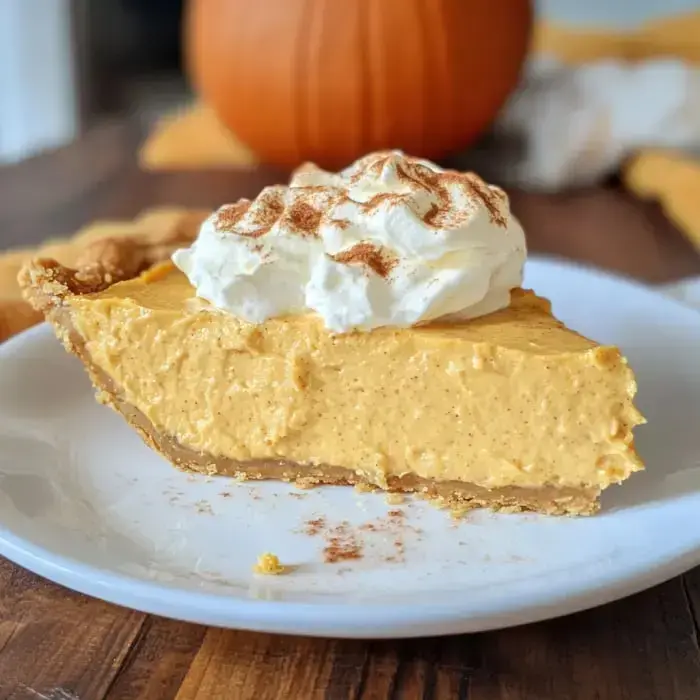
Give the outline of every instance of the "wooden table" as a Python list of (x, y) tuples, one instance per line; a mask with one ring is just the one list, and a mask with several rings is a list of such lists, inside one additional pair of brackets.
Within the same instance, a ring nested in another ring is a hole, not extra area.
[[(169, 699), (191, 700), (289, 698), (312, 699), (457, 698), (473, 700), (675, 700), (700, 698), (700, 649), (698, 641), (700, 569), (620, 602), (561, 619), (497, 632), (442, 638), (373, 642), (308, 639), (212, 629), (130, 611), (70, 592), (0, 559), (0, 698), (36, 700)], [(269, 171), (155, 175), (139, 173), (133, 158), (135, 135), (127, 126), (116, 124), (99, 129), (63, 151), (0, 170), (0, 248), (66, 233), (97, 217), (130, 217), (147, 207), (162, 204), (212, 206), (254, 193), (277, 176)], [(513, 192), (514, 207), (528, 230), (530, 248), (593, 263), (656, 283), (700, 273), (700, 258), (653, 205), (643, 205), (611, 187), (552, 197)]]

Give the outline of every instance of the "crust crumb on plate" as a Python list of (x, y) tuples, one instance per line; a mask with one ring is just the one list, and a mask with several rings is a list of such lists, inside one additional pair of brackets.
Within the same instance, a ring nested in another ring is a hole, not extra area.
[(275, 554), (268, 552), (259, 555), (257, 562), (253, 568), (254, 573), (261, 575), (281, 575), (289, 572), (289, 568), (282, 565), (279, 559)]
[(404, 503), (406, 499), (405, 495), (402, 493), (392, 492), (386, 493), (385, 500), (386, 504), (391, 505), (400, 505)]

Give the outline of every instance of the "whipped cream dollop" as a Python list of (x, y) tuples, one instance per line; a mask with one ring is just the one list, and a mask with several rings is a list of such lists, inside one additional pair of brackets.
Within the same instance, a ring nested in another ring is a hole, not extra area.
[(256, 324), (273, 317), (316, 312), (330, 331), (341, 332), (386, 326), (407, 327), (443, 317), (472, 318), (506, 307), (510, 301), (510, 290), (520, 285), (527, 251), (523, 229), (511, 214), (506, 194), (473, 174), (444, 170), (429, 162), (395, 151), (370, 154), (336, 175), (308, 163), (295, 171), (288, 186), (266, 187), (255, 200), (223, 206), (205, 221), (193, 246), (176, 251), (172, 259), (193, 284), (197, 295), (216, 307)]

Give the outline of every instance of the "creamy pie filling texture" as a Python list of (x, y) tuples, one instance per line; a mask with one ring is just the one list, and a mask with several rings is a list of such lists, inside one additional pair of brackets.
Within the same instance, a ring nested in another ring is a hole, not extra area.
[(641, 419), (630, 401), (635, 389), (634, 377), (616, 349), (601, 347), (564, 329), (549, 315), (546, 301), (518, 291), (509, 309), (466, 322), (435, 324), (412, 330), (385, 328), (342, 336), (329, 334), (318, 317), (307, 315), (270, 320), (258, 326), (211, 309), (188, 309), (194, 292), (182, 274), (166, 267), (152, 272), (158, 283), (148, 284), (149, 278), (120, 284), (94, 296), (73, 298), (74, 326), (85, 339), (91, 360), (118, 384), (125, 401), (143, 413), (155, 427), (195, 451), (239, 460), (283, 458), (305, 464), (351, 465), (373, 483), (385, 486), (387, 477), (413, 473), (428, 479), (459, 480), (468, 472), (470, 481), (489, 488), (511, 485), (605, 486), (626, 477), (636, 463), (631, 445), (631, 427)]
[(34, 306), (43, 310), (68, 348), (83, 358), (104, 401), (116, 407), (149, 443), (182, 468), (260, 478), (306, 479), (316, 483), (371, 483), (383, 488), (420, 489), (466, 504), (584, 514), (596, 510), (599, 491), (643, 468), (633, 446), (632, 428), (644, 421), (631, 402), (637, 389), (633, 374), (617, 348), (601, 346), (566, 328), (552, 316), (548, 302), (520, 288), (526, 241), (503, 193), (474, 176), (443, 171), (430, 163), (389, 152), (370, 155), (336, 176), (307, 165), (294, 175), (289, 187), (266, 188), (257, 199), (223, 207), (204, 223), (195, 242), (165, 263), (117, 284), (107, 284), (133, 275), (95, 265), (74, 272), (51, 261), (39, 261), (25, 268), (20, 280)]

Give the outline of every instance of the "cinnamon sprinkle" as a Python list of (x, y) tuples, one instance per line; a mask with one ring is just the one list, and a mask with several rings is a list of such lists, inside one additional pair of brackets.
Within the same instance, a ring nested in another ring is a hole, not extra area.
[(442, 174), (435, 172), (429, 168), (413, 160), (407, 159), (405, 163), (397, 163), (396, 168), (398, 179), (406, 183), (415, 185), (425, 190), (432, 191), (439, 188), (439, 181)]
[(377, 176), (381, 175), (382, 170), (389, 160), (394, 154), (390, 151), (380, 151), (362, 158), (357, 162), (355, 171), (350, 178), (351, 183), (357, 183), (365, 173), (373, 174)]
[(251, 212), (251, 223), (258, 227), (255, 231), (240, 234), (248, 237), (257, 238), (266, 234), (279, 219), (284, 212), (285, 207), (283, 199), (284, 186), (266, 188), (259, 196), (256, 201), (256, 205)]
[[(372, 210), (387, 202), (398, 204), (411, 201), (411, 191), (419, 188), (427, 192), (434, 201), (421, 217), (424, 223), (432, 228), (455, 228), (472, 216), (474, 199), (480, 201), (488, 211), (492, 224), (505, 228), (507, 224), (507, 216), (504, 212), (506, 196), (502, 189), (490, 186), (473, 173), (463, 173), (451, 170), (436, 172), (413, 157), (398, 158), (393, 152), (385, 151), (359, 159), (349, 178), (350, 182), (356, 182), (369, 173), (378, 176), (391, 160), (395, 160), (396, 176), (410, 189), (407, 193), (383, 192), (376, 194), (368, 201), (357, 204), (366, 210)], [(320, 197), (321, 210), (304, 201), (297, 201), (285, 208), (285, 186), (277, 186), (265, 188), (254, 202), (244, 199), (234, 204), (224, 206), (215, 214), (214, 225), (218, 231), (234, 233), (249, 238), (258, 238), (267, 234), (282, 216), (293, 230), (300, 235), (317, 237), (324, 209), (332, 202), (340, 202), (349, 198), (337, 187), (322, 185), (309, 185), (302, 188), (308, 194), (314, 193)], [(393, 255), (388, 255), (372, 243), (362, 242), (332, 257), (338, 263), (362, 263), (385, 279), (397, 262)], [(458, 208), (454, 206), (454, 188), (461, 190), (472, 205)], [(239, 231), (239, 224), (246, 214), (252, 230)], [(309, 172), (319, 169), (311, 164), (303, 164), (295, 173)], [(340, 228), (347, 228), (351, 222), (336, 219), (333, 223)]]
[(306, 521), (305, 535), (306, 534), (310, 536), (315, 536), (319, 534), (325, 528), (326, 522), (324, 518), (321, 517)]
[(216, 212), (214, 220), (214, 226), (217, 231), (224, 232), (232, 231), (251, 206), (251, 201), (247, 199), (240, 199), (237, 203), (233, 204), (224, 205)]
[(406, 195), (389, 192), (384, 192), (373, 195), (368, 201), (363, 204), (363, 208), (371, 210), (378, 207), (386, 202), (396, 204), (400, 203), (406, 199)]
[(336, 262), (343, 264), (362, 264), (367, 266), (382, 278), (387, 278), (399, 260), (388, 254), (380, 247), (368, 242), (361, 242), (344, 251), (330, 256)]
[(342, 521), (338, 526), (328, 527), (325, 518), (319, 517), (306, 522), (305, 534), (312, 536), (322, 535), (326, 541), (326, 545), (323, 550), (324, 562), (329, 563), (359, 559), (363, 557), (364, 545), (353, 531), (347, 521)]
[(292, 227), (299, 233), (303, 235), (317, 237), (319, 233), (318, 229), (321, 221), (322, 213), (306, 203), (300, 201), (293, 204), (287, 211), (287, 217)]
[(385, 557), (385, 561), (389, 562), (393, 562), (400, 563), (405, 561), (405, 543), (401, 537), (397, 537), (394, 541), (395, 553), (396, 554)]
[(462, 173), (455, 171), (436, 172), (414, 160), (408, 159), (405, 164), (397, 163), (396, 171), (400, 180), (419, 187), (435, 195), (438, 199), (423, 217), (424, 222), (433, 227), (455, 226), (463, 219), (468, 217), (470, 212), (458, 212), (453, 209), (453, 199), (449, 190), (449, 185), (462, 188), (467, 198), (480, 200), (488, 211), (492, 224), (505, 228), (508, 222), (501, 209), (506, 194), (501, 190), (490, 186), (473, 173)]
[(348, 523), (344, 521), (329, 532), (327, 538), (327, 545), (323, 548), (324, 560), (327, 563), (336, 563), (342, 561), (356, 560), (362, 558), (363, 554), (363, 545), (351, 530)]
[[(250, 238), (258, 238), (268, 233), (284, 212), (285, 207), (283, 197), (285, 188), (280, 186), (266, 188), (255, 201), (255, 207), (248, 199), (242, 199), (235, 204), (225, 206), (219, 209), (215, 216), (214, 225), (217, 231), (231, 233)], [(245, 214), (249, 215), (250, 224), (255, 227), (253, 231), (245, 231), (237, 230), (238, 225)]]
[(339, 538), (331, 538), (329, 543), (324, 549), (324, 561), (327, 563), (335, 563), (343, 561), (362, 559), (363, 555), (362, 546), (356, 542), (345, 542)]
[(501, 205), (505, 197), (505, 193), (499, 188), (492, 188), (474, 173), (466, 173), (464, 174), (454, 173), (453, 176), (457, 176), (457, 181), (459, 184), (463, 183), (469, 188), (471, 193), (479, 198), (489, 212), (492, 223), (504, 229), (507, 225), (507, 221), (501, 210)]
[(437, 220), (441, 212), (440, 207), (435, 203), (433, 203), (428, 211), (424, 214), (423, 219), (424, 223), (432, 227), (437, 228)]
[(391, 543), (394, 552), (383, 557), (384, 562), (400, 563), (405, 561), (406, 551), (406, 535), (410, 532), (415, 539), (421, 540), (422, 530), (406, 522), (407, 512), (403, 509), (395, 509), (388, 511), (385, 517), (381, 517), (353, 526), (347, 521), (343, 521), (336, 525), (330, 526), (324, 517), (320, 516), (305, 522), (302, 532), (311, 536), (321, 536), (325, 542), (323, 553), (324, 562), (333, 563), (364, 558), (365, 543), (363, 536), (385, 535), (384, 540), (388, 539)]

